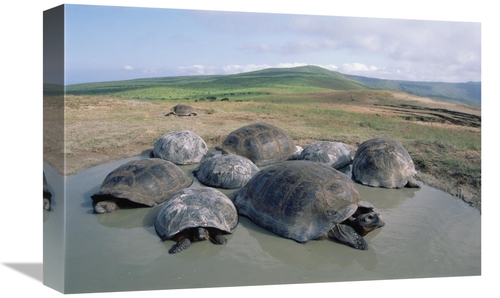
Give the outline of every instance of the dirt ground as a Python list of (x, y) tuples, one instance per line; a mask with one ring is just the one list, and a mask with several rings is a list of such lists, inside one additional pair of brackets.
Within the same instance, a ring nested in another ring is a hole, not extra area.
[[(44, 160), (60, 171), (72, 175), (92, 166), (128, 157), (140, 155), (148, 156), (155, 139), (166, 131), (185, 129), (196, 131), (202, 136), (210, 148), (219, 145), (230, 131), (240, 127), (245, 123), (253, 120), (251, 115), (232, 113), (231, 117), (223, 118), (218, 115), (213, 115), (211, 108), (203, 108), (203, 104), (197, 103), (200, 107), (199, 116), (189, 117), (177, 117), (173, 120), (166, 121), (162, 114), (168, 110), (172, 103), (167, 103), (163, 106), (145, 101), (92, 98), (73, 99), (64, 105), (54, 105), (44, 102)], [(419, 121), (425, 125), (444, 126), (451, 126), (455, 129), (481, 131), (481, 112), (480, 108), (451, 104), (394, 92), (394, 97), (403, 102), (398, 104), (365, 101), (361, 104), (350, 99), (336, 103), (341, 109), (392, 117), (397, 117), (409, 120)], [(476, 209), (481, 210), (481, 180), (458, 176), (439, 167), (422, 166), (416, 163), (418, 174), (416, 178), (423, 183), (447, 192), (464, 200)], [(476, 151), (451, 152), (473, 163), (481, 163), (481, 153)], [(352, 136), (343, 141), (355, 150), (361, 141), (359, 137)], [(65, 121), (65, 146), (60, 145), (62, 132), (58, 126), (61, 122), (61, 114)], [(297, 126), (291, 119), (279, 119), (269, 116), (268, 122), (287, 123)], [(297, 145), (304, 147), (317, 140), (309, 138), (296, 140)], [(438, 155), (440, 148), (426, 148), (416, 154), (429, 154), (429, 150), (434, 150)], [(64, 153), (55, 148), (63, 148)], [(122, 120), (123, 114), (128, 115)]]

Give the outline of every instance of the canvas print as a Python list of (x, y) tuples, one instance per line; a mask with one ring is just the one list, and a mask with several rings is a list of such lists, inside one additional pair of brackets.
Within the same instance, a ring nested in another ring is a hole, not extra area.
[(62, 5), (44, 12), (43, 186), (44, 284), (63, 293), (83, 293), (224, 287), (466, 276), (481, 276), (481, 23), (392, 19), (85, 5)]

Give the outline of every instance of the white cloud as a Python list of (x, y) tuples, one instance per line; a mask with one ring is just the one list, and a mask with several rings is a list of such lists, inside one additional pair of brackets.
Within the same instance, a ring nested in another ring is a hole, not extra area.
[[(283, 27), (270, 27), (268, 31), (272, 31), (282, 38), (275, 40), (273, 46), (269, 48), (272, 52), (284, 55), (297, 55), (330, 53), (332, 57), (339, 57), (348, 54), (354, 59), (376, 61), (371, 63), (387, 65), (388, 69), (382, 69), (373, 66), (350, 63), (343, 66), (341, 72), (354, 72), (366, 75), (383, 75), (391, 78), (457, 82), (474, 81), (481, 80), (481, 23), (468, 22), (426, 21), (377, 18), (325, 17), (298, 16), (292, 19)], [(401, 65), (406, 66), (411, 64), (411, 69), (401, 69)], [(402, 71), (400, 77), (396, 76), (398, 67)]]
[(190, 66), (181, 66), (176, 69), (182, 74), (189, 75), (209, 75), (216, 74), (217, 72), (217, 68), (215, 67), (199, 65), (194, 65)]
[(234, 74), (238, 73), (254, 71), (263, 69), (268, 68), (272, 67), (271, 66), (266, 64), (255, 64), (239, 65), (231, 64), (233, 65), (228, 65), (222, 66), (222, 72), (225, 74)]
[(122, 68), (125, 70), (133, 70), (134, 68), (133, 67), (129, 65), (126, 65)]
[[(269, 64), (245, 64), (241, 65), (237, 64), (232, 64), (224, 65), (220, 67), (199, 65), (183, 66), (177, 67), (176, 75), (196, 75), (233, 74), (249, 72), (256, 71), (269, 68), (290, 68), (311, 65), (306, 63), (296, 62), (285, 62), (287, 63)], [(329, 64), (325, 65), (314, 64), (314, 65), (333, 71), (339, 70), (339, 67), (333, 64)]]
[(339, 67), (333, 64), (329, 64), (327, 65), (315, 65), (326, 69), (328, 70), (335, 71), (336, 71), (340, 68)]
[(275, 51), (274, 46), (269, 44), (247, 44), (245, 45), (240, 47), (240, 49), (253, 53), (259, 53), (259, 54), (263, 53), (267, 53)]
[(280, 63), (277, 65), (273, 67), (280, 68), (289, 68), (296, 67), (305, 66), (308, 64), (304, 63)]
[(279, 48), (279, 53), (286, 55), (290, 55), (306, 53), (314, 52), (319, 51), (322, 49), (323, 45), (319, 42), (315, 40), (313, 40), (309, 38), (301, 38), (303, 39), (299, 39), (291, 41), (280, 47)]
[(349, 73), (364, 72), (376, 71), (379, 69), (375, 66), (368, 66), (364, 64), (360, 63), (344, 63), (342, 66), (342, 71)]
[(159, 69), (153, 68), (155, 69), (144, 69), (143, 68), (142, 73), (147, 74), (152, 74), (157, 75), (163, 72)]
[[(382, 45), (382, 41), (380, 36), (375, 34), (365, 34), (367, 35), (362, 35), (354, 37), (353, 39), (358, 46), (363, 49), (366, 49), (370, 51), (379, 51)], [(392, 47), (393, 45), (391, 44), (387, 47)]]

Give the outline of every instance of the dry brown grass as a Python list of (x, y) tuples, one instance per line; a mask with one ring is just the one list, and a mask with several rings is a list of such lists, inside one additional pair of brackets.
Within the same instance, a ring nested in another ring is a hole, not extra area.
[[(289, 133), (299, 146), (305, 146), (317, 140), (328, 140), (345, 142), (354, 150), (363, 141), (375, 135), (385, 135), (393, 137), (408, 145), (409, 152), (422, 160), (422, 180), (445, 190), (455, 189), (458, 195), (472, 197), (465, 199), (480, 207), (480, 181), (460, 181), (425, 159), (427, 152), (439, 155), (439, 149), (432, 148), (444, 137), (435, 134), (450, 135), (454, 142), (471, 142), (472, 145), (449, 145), (454, 148), (440, 154), (452, 154), (459, 158), (467, 159), (464, 152), (471, 151), (468, 156), (473, 156), (472, 163), (480, 163), (480, 143), (480, 123), (464, 123), (460, 125), (437, 119), (425, 118), (436, 122), (403, 120), (407, 113), (414, 112), (410, 107), (407, 111), (394, 110), (393, 105), (406, 105), (446, 109), (445, 115), (452, 117), (457, 112), (480, 116), (480, 109), (430, 100), (398, 93), (333, 91), (308, 94), (283, 95), (278, 102), (186, 102), (197, 110), (198, 116), (185, 117), (163, 116), (176, 104), (182, 102), (129, 100), (106, 97), (82, 96), (67, 96), (63, 102), (61, 98), (46, 97), (44, 101), (44, 159), (61, 173), (72, 175), (92, 166), (127, 157), (149, 153), (156, 139), (167, 132), (179, 130), (190, 130), (199, 135), (212, 147), (221, 143), (227, 134), (243, 125), (263, 121), (279, 126)], [(299, 98), (307, 98), (310, 102), (297, 103)], [(429, 143), (414, 141), (430, 139)], [(64, 138), (61, 124), (64, 119)], [(450, 181), (439, 186), (442, 181)], [(425, 110), (418, 112), (426, 114)]]

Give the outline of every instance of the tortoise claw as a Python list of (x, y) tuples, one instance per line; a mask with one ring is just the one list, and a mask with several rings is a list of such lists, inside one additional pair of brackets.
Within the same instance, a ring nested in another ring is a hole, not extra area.
[(341, 224), (337, 224), (332, 229), (329, 234), (330, 237), (339, 242), (347, 245), (356, 249), (363, 250), (368, 250), (369, 247), (367, 242), (350, 226), (345, 225)]
[(191, 244), (191, 242), (189, 238), (184, 238), (175, 244), (169, 251), (170, 254), (174, 254), (182, 251), (188, 248)]
[(219, 234), (215, 234), (217, 235), (212, 235), (212, 237), (210, 238), (214, 244), (223, 245), (227, 243), (227, 239), (223, 236)]

